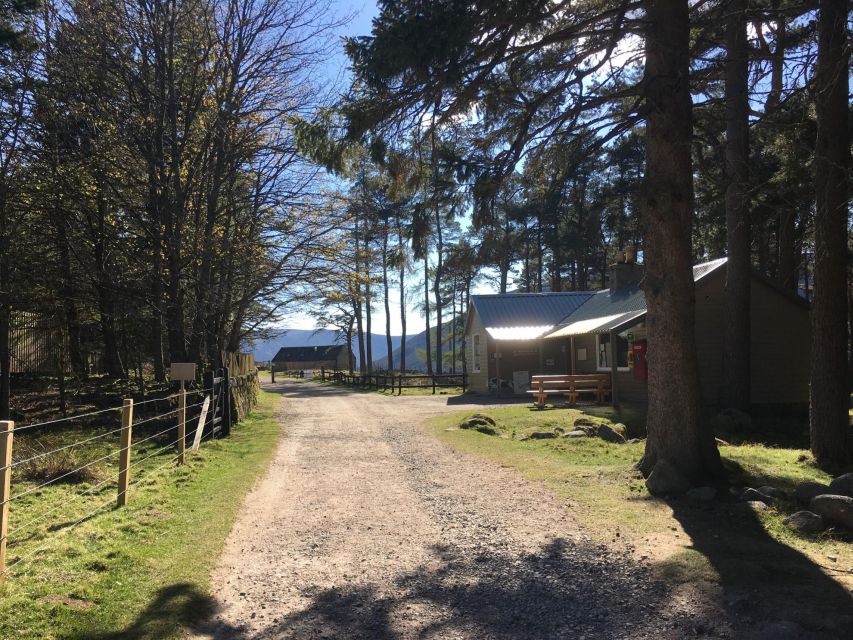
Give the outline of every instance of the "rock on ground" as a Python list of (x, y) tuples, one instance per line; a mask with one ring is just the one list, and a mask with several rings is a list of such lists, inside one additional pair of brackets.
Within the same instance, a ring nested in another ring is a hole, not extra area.
[(677, 496), (682, 495), (688, 491), (691, 487), (689, 480), (682, 475), (674, 466), (664, 459), (659, 459), (646, 480), (646, 484), (647, 488), (652, 495), (661, 496)]
[(795, 489), (795, 497), (798, 502), (807, 506), (815, 496), (824, 494), (831, 493), (828, 485), (817, 482), (810, 481), (806, 481), (797, 485)]
[(826, 493), (837, 495), (841, 495), (853, 498), (853, 473), (847, 473), (834, 478), (829, 485), (829, 489)]
[(817, 496), (810, 501), (810, 510), (819, 515), (828, 522), (841, 525), (849, 529), (853, 530), (853, 498), (847, 496), (826, 494)]
[(809, 511), (800, 511), (795, 513), (783, 520), (784, 524), (796, 531), (803, 534), (813, 534), (818, 533), (824, 530), (825, 526), (823, 519), (820, 515)]
[(624, 436), (605, 424), (600, 424), (595, 434), (600, 438), (608, 442), (618, 444), (624, 444), (626, 441)]

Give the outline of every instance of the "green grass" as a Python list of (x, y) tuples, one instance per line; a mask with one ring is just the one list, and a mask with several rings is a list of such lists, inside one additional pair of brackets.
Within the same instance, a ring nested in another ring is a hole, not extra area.
[[(70, 498), (96, 485), (83, 483), (51, 485), (13, 504), (10, 525), (12, 529), (63, 503), (62, 509), (10, 539), (9, 564), (36, 551), (34, 558), (12, 568), (4, 586), (0, 587), (0, 638), (170, 638), (178, 635), (182, 626), (207, 613), (209, 606), (209, 576), (235, 518), (241, 499), (272, 458), (280, 429), (273, 412), (279, 396), (262, 391), (257, 409), (243, 422), (236, 426), (230, 438), (204, 442), (198, 454), (188, 454), (187, 465), (177, 468), (167, 463), (175, 452), (170, 448), (158, 455), (155, 440), (134, 453), (134, 461), (153, 454), (150, 460), (134, 468), (127, 507), (116, 509), (112, 504), (116, 490), (114, 481), (76, 501)], [(98, 472), (109, 479), (116, 469), (108, 460)], [(72, 525), (105, 501), (110, 503), (77, 526)], [(13, 495), (35, 485), (22, 482), (13, 487)]]
[[(853, 554), (849, 535), (831, 531), (816, 537), (799, 536), (781, 523), (786, 516), (801, 508), (791, 501), (756, 514), (744, 513), (744, 506), (731, 502), (718, 503), (713, 507), (698, 505), (686, 499), (670, 502), (650, 497), (642, 478), (633, 466), (643, 454), (644, 443), (610, 444), (597, 438), (522, 440), (523, 436), (533, 431), (568, 431), (583, 412), (573, 409), (539, 411), (522, 405), (482, 411), (497, 420), (499, 436), (489, 436), (470, 429), (458, 429), (458, 425), (476, 412), (447, 414), (430, 419), (430, 427), (439, 438), (455, 449), (519, 470), (528, 479), (544, 482), (569, 500), (578, 523), (592, 539), (606, 543), (630, 544), (654, 557), (663, 576), (680, 575), (685, 580), (749, 582), (751, 572), (764, 576), (766, 567), (756, 565), (770, 553), (780, 557), (780, 549), (794, 551), (786, 556), (790, 576), (808, 574), (813, 564), (804, 557), (823, 565), (832, 565), (839, 572), (853, 572)], [(767, 484), (790, 490), (799, 482), (809, 480), (828, 482), (830, 477), (813, 466), (807, 451), (750, 444), (720, 447), (733, 485), (758, 487)], [(610, 423), (606, 412), (596, 411), (599, 422)], [(629, 436), (638, 428), (627, 421)], [(612, 420), (625, 419), (625, 415), (611, 415)], [(786, 561), (780, 560), (782, 572)]]

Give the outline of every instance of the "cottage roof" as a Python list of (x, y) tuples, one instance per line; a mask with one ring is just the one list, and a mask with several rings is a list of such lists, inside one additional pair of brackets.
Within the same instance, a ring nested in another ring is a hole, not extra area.
[(550, 292), (548, 293), (515, 293), (475, 295), (470, 299), (488, 333), (495, 340), (528, 340), (538, 338), (550, 331), (563, 319), (581, 307), (594, 294), (590, 292)]
[(346, 345), (320, 345), (316, 346), (281, 347), (273, 359), (273, 362), (295, 362), (332, 361), (337, 360), (342, 351), (346, 348)]
[[(557, 338), (591, 333), (595, 334), (604, 333), (619, 329), (637, 321), (646, 314), (646, 304), (644, 292), (637, 284), (612, 292), (608, 289), (597, 292), (580, 308), (562, 320), (556, 328), (543, 337), (548, 338)], [(726, 257), (693, 266), (694, 282), (699, 282), (718, 269), (726, 263)]]

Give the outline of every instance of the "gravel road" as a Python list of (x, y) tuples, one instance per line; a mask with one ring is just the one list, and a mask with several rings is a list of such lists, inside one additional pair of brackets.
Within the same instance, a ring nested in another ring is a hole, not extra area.
[(446, 396), (389, 397), (308, 383), (271, 384), (267, 389), (283, 394), (280, 417), (286, 429), (270, 471), (248, 496), (213, 578), (216, 616), (192, 633), (191, 638), (265, 639), (362, 638), (366, 639), (617, 638), (751, 637), (746, 627), (724, 615), (715, 603), (656, 580), (650, 570), (629, 553), (592, 544), (575, 522), (571, 503), (541, 485), (523, 479), (517, 472), (453, 452), (422, 428), (423, 419), (440, 412), (485, 408), (449, 403)]

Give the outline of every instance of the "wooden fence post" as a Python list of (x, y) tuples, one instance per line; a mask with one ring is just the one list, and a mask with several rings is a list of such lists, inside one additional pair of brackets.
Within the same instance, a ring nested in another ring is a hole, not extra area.
[(271, 383), (275, 383), (275, 373), (274, 364), (271, 363)]
[(132, 429), (133, 411), (133, 399), (124, 399), (123, 404), (121, 418), (121, 448), (119, 460), (119, 474), (117, 503), (119, 507), (126, 505), (129, 485)]
[(179, 465), (183, 465), (185, 461), (186, 431), (186, 392), (184, 387), (184, 383), (182, 380), (178, 398), (178, 456), (177, 461)]
[(434, 373), (432, 376), (432, 395), (435, 395), (436, 391), (436, 377)]
[(233, 422), (231, 396), (231, 392), (230, 371), (228, 367), (224, 367), (223, 370), (223, 427), (224, 435), (229, 436), (232, 430)]
[(0, 470), (0, 584), (5, 580), (9, 508), (9, 500), (11, 496), (11, 473), (14, 421), (0, 421), (0, 466), (3, 470)]

